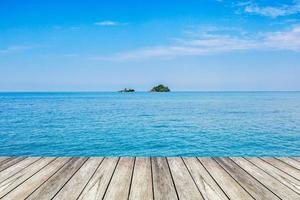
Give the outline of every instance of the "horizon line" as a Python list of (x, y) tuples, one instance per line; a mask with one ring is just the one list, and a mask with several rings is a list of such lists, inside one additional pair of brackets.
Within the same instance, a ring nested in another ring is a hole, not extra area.
[[(186, 92), (204, 92), (202, 93), (209, 92), (300, 92), (300, 90), (172, 90), (169, 92), (156, 92), (146, 91), (140, 90), (142, 91), (128, 92), (126, 93), (168, 93), (172, 93), (177, 92), (175, 93)], [(41, 91), (31, 91), (27, 90), (29, 91), (0, 91), (0, 93), (99, 93), (103, 92), (112, 93), (123, 93), (117, 90), (87, 90), (69, 91), (45, 91), (47, 90)], [(127, 92), (122, 92), (125, 93)]]

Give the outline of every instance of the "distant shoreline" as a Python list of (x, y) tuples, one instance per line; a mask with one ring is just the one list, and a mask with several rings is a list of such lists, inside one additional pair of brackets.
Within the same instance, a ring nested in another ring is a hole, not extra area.
[[(229, 91), (219, 91), (215, 90), (207, 91), (174, 91), (174, 90), (170, 92), (167, 93), (257, 93), (276, 92), (300, 92), (300, 90), (293, 90), (285, 91), (277, 90), (273, 90), (267, 91), (269, 90), (263, 91), (250, 91), (252, 90), (246, 91), (248, 90), (239, 91), (231, 90), (233, 91), (227, 90)], [(118, 91), (0, 91), (0, 93), (121, 93)], [(158, 92), (140, 91), (137, 91), (133, 92), (130, 93), (156, 93)]]

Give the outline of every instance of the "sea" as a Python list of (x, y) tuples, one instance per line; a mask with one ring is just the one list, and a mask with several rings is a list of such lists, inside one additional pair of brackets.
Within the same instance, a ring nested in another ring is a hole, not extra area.
[(7, 93), (0, 93), (0, 156), (171, 156), (289, 156), (300, 156), (300, 92), (179, 92), (161, 93), (139, 92), (132, 93), (102, 92), (11, 92)]

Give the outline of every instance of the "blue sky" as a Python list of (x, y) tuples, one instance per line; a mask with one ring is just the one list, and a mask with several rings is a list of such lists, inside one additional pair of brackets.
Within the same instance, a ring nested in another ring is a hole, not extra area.
[(183, 0), (163, 1), (154, 0), (149, 2), (135, 0), (119, 1), (95, 1), (91, 0), (79, 1), (53, 0), (49, 1), (29, 0), (25, 1), (13, 0), (0, 0), (0, 91), (114, 91), (126, 87), (132, 87), (140, 91), (149, 90), (154, 84), (163, 83), (178, 91), (196, 91), (261, 90), (300, 90), (300, 0), (270, 1)]

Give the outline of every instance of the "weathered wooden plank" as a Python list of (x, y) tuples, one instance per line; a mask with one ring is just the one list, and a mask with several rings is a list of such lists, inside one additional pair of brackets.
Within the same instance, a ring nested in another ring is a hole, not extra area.
[(95, 173), (86, 186), (83, 190), (78, 199), (79, 200), (93, 200), (102, 199), (104, 195), (112, 176), (119, 159), (120, 158), (105, 158)]
[(198, 158), (207, 170), (212, 175), (214, 179), (220, 186), (230, 199), (242, 199), (244, 200), (249, 199), (253, 199), (244, 189), (215, 161), (211, 158)]
[(275, 159), (278, 159), (284, 162), (297, 169), (300, 170), (300, 163), (297, 161), (293, 159), (286, 157), (280, 157)]
[(4, 195), (3, 200), (22, 199), (24, 199), (29, 195), (36, 189), (41, 185), (50, 177), (56, 172), (65, 164), (71, 159), (69, 158), (58, 158), (49, 164), (44, 168), (27, 180), (5, 196)]
[(296, 160), (296, 161), (300, 162), (300, 157), (292, 157), (292, 159)]
[(243, 158), (233, 158), (235, 157), (231, 158), (231, 159), (250, 174), (264, 185), (270, 190), (278, 196), (283, 199), (288, 200), (292, 200), (297, 199), (300, 197), (296, 193), (284, 185), (276, 179), (265, 172), (247, 160)]
[(0, 162), (9, 158), (13, 158), (14, 157), (1, 156), (0, 158)]
[[(299, 176), (300, 161), (295, 158), (231, 158), (216, 158), (212, 159), (206, 158), (158, 158), (136, 158), (135, 163), (133, 158), (121, 158), (122, 164), (118, 165), (118, 158), (106, 158), (102, 161), (98, 158), (90, 158), (87, 162), (85, 158), (58, 158), (53, 161), (54, 158), (42, 158), (0, 157), (1, 166), (6, 165), (0, 173), (0, 199), (6, 200), (15, 199), (52, 199), (77, 199), (108, 199), (154, 199), (185, 199), (228, 199), (253, 199), (300, 199), (300, 183)], [(243, 195), (239, 194), (242, 190)]]
[(293, 177), (299, 180), (300, 182), (300, 170), (296, 169), (288, 164), (287, 164), (284, 162), (274, 158), (260, 158), (262, 159), (266, 162), (275, 167), (283, 171)]
[(131, 182), (132, 172), (134, 165), (134, 158), (132, 157), (122, 157), (120, 160), (114, 173), (110, 183), (105, 194), (104, 199), (110, 200), (119, 199), (117, 200), (127, 199), (129, 194), (130, 186)]
[(178, 195), (179, 199), (187, 199), (194, 200), (192, 199), (198, 200), (203, 199), (203, 198), (197, 186), (193, 180), (191, 176), (182, 159), (178, 157), (176, 157), (171, 158), (167, 158), (167, 160), (169, 164), (170, 170), (174, 180), (175, 185)]
[(172, 179), (168, 165), (166, 158), (158, 157), (154, 157), (156, 158), (151, 158), (153, 177), (153, 181), (154, 199), (159, 200), (171, 200), (178, 199), (174, 185)]
[(259, 199), (263, 200), (266, 199), (280, 199), (255, 179), (241, 168), (235, 163), (231, 160), (227, 158), (215, 158), (216, 161), (234, 178), (239, 184), (243, 186), (243, 188), (247, 190), (254, 198), (258, 200)]
[(248, 160), (258, 167), (263, 170), (267, 173), (275, 178), (288, 187), (299, 194), (300, 194), (300, 181), (297, 180), (273, 166), (267, 162), (261, 159), (257, 158), (247, 158), (247, 160)]
[(40, 170), (49, 163), (55, 159), (53, 158), (43, 158), (35, 162), (23, 170), (20, 171), (12, 176), (11, 176), (2, 182), (0, 184), (0, 198), (5, 195), (16, 187), (22, 183), (27, 179)]
[(11, 166), (0, 172), (0, 183), (4, 181), (6, 179), (24, 169), (40, 159), (42, 159), (39, 157), (33, 157), (29, 158), (23, 159), (22, 160)]
[(9, 161), (10, 160), (15, 158), (13, 157), (0, 157), (0, 166), (4, 163)]
[(25, 159), (25, 157), (19, 157), (17, 158), (12, 158), (8, 160), (6, 161), (8, 162), (3, 162), (1, 166), (0, 167), (0, 172), (8, 168), (21, 161)]
[(228, 199), (222, 190), (209, 174), (199, 161), (197, 158), (183, 158), (184, 161), (200, 191), (202, 195), (205, 200), (226, 200)]
[(62, 187), (73, 175), (83, 164), (87, 159), (88, 158), (72, 158), (67, 164), (56, 173), (42, 185), (29, 196), (26, 198), (32, 200), (34, 199), (38, 200), (43, 199), (50, 199), (54, 197), (55, 195)]
[(85, 186), (88, 182), (103, 159), (104, 158), (97, 157), (99, 158), (91, 158), (85, 162), (82, 166), (73, 176), (67, 183), (59, 192), (53, 199), (56, 200), (66, 199), (71, 200), (76, 200)]
[(151, 169), (151, 163), (150, 158), (143, 158), (137, 157), (135, 163), (134, 170), (131, 187), (129, 199), (132, 200), (152, 200), (153, 198), (152, 178)]

